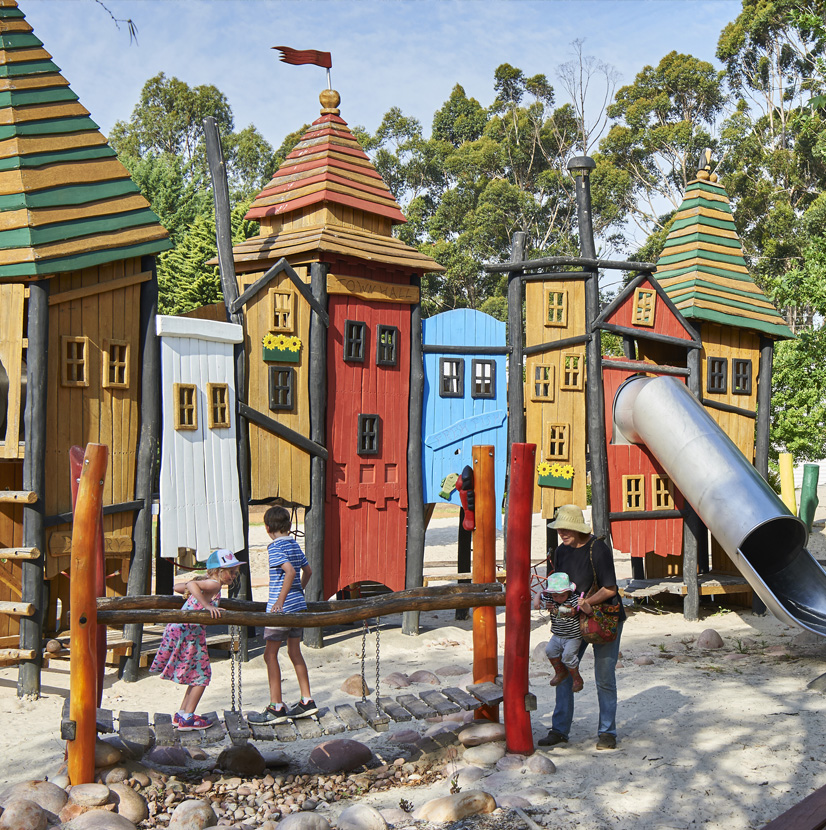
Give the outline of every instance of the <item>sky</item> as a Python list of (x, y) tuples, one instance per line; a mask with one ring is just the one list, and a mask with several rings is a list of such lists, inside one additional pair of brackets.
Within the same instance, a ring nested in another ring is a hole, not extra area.
[[(279, 62), (274, 45), (332, 52), (332, 86), (342, 94), (341, 115), (351, 126), (360, 125), (374, 133), (386, 111), (393, 106), (418, 119), (429, 136), (432, 117), (458, 82), (485, 107), (493, 101), (493, 72), (498, 65), (508, 62), (529, 76), (544, 73), (557, 90), (557, 103), (566, 99), (556, 76), (558, 65), (572, 59), (571, 41), (584, 38), (583, 53), (613, 65), (629, 84), (645, 65), (655, 65), (673, 49), (717, 64), (714, 53), (721, 29), (738, 15), (741, 0), (423, 0), (100, 0), (18, 0), (19, 6), (91, 116), (106, 134), (117, 120), (128, 119), (145, 81), (161, 71), (191, 85), (214, 84), (226, 95), (234, 113), (236, 130), (253, 123), (275, 148), (286, 135), (319, 116), (318, 94), (326, 85), (325, 69), (312, 66), (290, 66)], [(127, 26), (116, 27), (106, 9), (117, 18), (134, 20), (138, 30), (137, 44), (130, 42)]]

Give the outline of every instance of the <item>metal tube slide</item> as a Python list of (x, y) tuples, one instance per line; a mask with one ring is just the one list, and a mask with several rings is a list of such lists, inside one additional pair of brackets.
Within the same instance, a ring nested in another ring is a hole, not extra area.
[(614, 399), (614, 439), (646, 446), (716, 538), (753, 589), (777, 618), (826, 636), (826, 573), (806, 550), (807, 532), (804, 523), (794, 516), (746, 458), (709, 415), (684, 384), (672, 377), (643, 378), (638, 376), (623, 383)]

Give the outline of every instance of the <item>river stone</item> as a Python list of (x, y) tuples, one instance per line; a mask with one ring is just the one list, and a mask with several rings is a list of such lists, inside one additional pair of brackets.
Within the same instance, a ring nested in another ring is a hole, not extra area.
[(420, 736), (418, 732), (412, 729), (402, 729), (389, 735), (389, 740), (395, 743), (410, 744), (415, 743)]
[(488, 743), (473, 747), (468, 747), (464, 752), (462, 756), (465, 763), (480, 766), (494, 766), (500, 758), (504, 757), (506, 751), (504, 743)]
[(101, 782), (109, 786), (123, 782), (131, 776), (127, 768), (123, 766), (115, 766), (101, 772)]
[(526, 760), (526, 756), (518, 754), (506, 754), (496, 762), (496, 769), (500, 771), (507, 771), (520, 770), (524, 765)]
[(289, 756), (282, 751), (278, 750), (271, 751), (262, 753), (266, 768), (278, 768), (288, 766), (290, 762)]
[(441, 681), (439, 679), (434, 673), (427, 670), (418, 670), (409, 675), (408, 679), (411, 684), (419, 684), (440, 685)]
[(724, 644), (722, 638), (716, 630), (712, 629), (705, 629), (699, 636), (696, 642), (696, 647), (703, 649), (717, 649), (722, 648)]
[(48, 777), (49, 782), (57, 786), (65, 791), (69, 787), (71, 783), (68, 775), (64, 773), (61, 773), (56, 775)]
[[(300, 812), (290, 814), (281, 820), (277, 826), (278, 830), (331, 830), (331, 826), (328, 820), (322, 816), (316, 813), (304, 812)], [(168, 830), (172, 830), (171, 824)]]
[(496, 723), (478, 723), (463, 729), (458, 736), (460, 742), (466, 747), (478, 746), (487, 743), (501, 741), (505, 741), (505, 728), (504, 724)]
[(112, 798), (116, 806), (116, 812), (122, 816), (137, 824), (147, 819), (149, 814), (147, 802), (143, 795), (137, 792), (127, 785), (122, 783), (117, 783), (110, 786)]
[(344, 810), (338, 817), (336, 824), (338, 830), (387, 830), (387, 822), (380, 812), (373, 807), (362, 804), (356, 804)]
[(125, 817), (106, 810), (89, 810), (63, 826), (63, 830), (137, 830), (136, 825)]
[(145, 755), (144, 761), (148, 764), (176, 767), (186, 767), (191, 755), (183, 747), (170, 746), (162, 747), (157, 746)]
[(451, 777), (451, 781), (455, 777), (456, 785), (462, 790), (467, 790), (481, 778), (485, 775), (485, 771), (481, 767), (470, 765), (460, 769), (456, 775)]
[(435, 673), (441, 677), (451, 677), (460, 676), (467, 673), (467, 668), (453, 664), (435, 669)]
[(59, 813), (68, 799), (67, 793), (56, 783), (43, 780), (31, 780), (13, 785), (5, 794), (4, 801), (7, 803), (11, 801), (21, 799), (31, 801), (37, 804), (45, 810), (55, 814)]
[(642, 666), (649, 665), (654, 665), (654, 660), (650, 657), (645, 656), (634, 659), (634, 663), (636, 665)]
[(492, 812), (496, 807), (496, 801), (490, 794), (480, 790), (472, 790), (470, 791), (447, 796), (431, 800), (420, 807), (414, 814), (415, 819), (433, 822), (448, 822), (457, 821), (468, 816)]
[(310, 755), (310, 761), (321, 770), (325, 772), (350, 771), (368, 763), (372, 756), (371, 750), (364, 744), (351, 739), (334, 739), (323, 742), (314, 748)]
[(69, 795), (69, 801), (82, 807), (97, 807), (106, 804), (109, 799), (110, 792), (109, 787), (103, 784), (90, 783), (73, 786)]
[(496, 799), (497, 806), (504, 809), (509, 809), (518, 808), (525, 809), (530, 807), (531, 803), (522, 796), (513, 794), (498, 796)]
[(552, 774), (556, 772), (556, 767), (553, 761), (541, 752), (537, 752), (528, 758), (525, 765), (530, 772), (538, 774)]
[(148, 747), (144, 744), (129, 740), (125, 740), (119, 735), (111, 735), (99, 739), (99, 742), (110, 746), (121, 753), (122, 759), (132, 760), (136, 760), (140, 759)]
[(397, 807), (393, 807), (389, 808), (385, 808), (378, 810), (388, 825), (401, 826), (409, 824), (410, 818), (409, 814)]
[(48, 823), (46, 813), (40, 805), (28, 799), (19, 798), (7, 802), (0, 818), (0, 829), (5, 830), (46, 830)]
[(101, 739), (97, 739), (95, 745), (95, 768), (110, 767), (119, 763), (123, 758), (123, 754), (121, 750), (112, 744)]
[(340, 688), (341, 691), (351, 696), (362, 697), (362, 695), (369, 695), (372, 693), (367, 684), (361, 676), (356, 674), (349, 677), (343, 682)]
[(393, 672), (384, 678), (383, 682), (390, 688), (396, 689), (408, 687), (410, 684), (407, 675), (401, 672)]
[(218, 820), (216, 815), (208, 801), (193, 799), (181, 802), (175, 809), (168, 825), (168, 830), (201, 830), (205, 828), (217, 826)]
[(218, 768), (245, 777), (254, 777), (263, 774), (267, 765), (263, 756), (252, 744), (231, 745), (222, 751), (218, 757), (216, 764)]

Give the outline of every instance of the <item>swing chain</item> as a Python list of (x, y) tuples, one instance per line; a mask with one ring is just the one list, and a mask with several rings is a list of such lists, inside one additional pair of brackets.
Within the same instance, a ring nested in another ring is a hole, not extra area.
[(366, 697), (367, 687), (365, 673), (366, 641), (369, 630), (369, 626), (366, 618), (363, 622), (362, 647), (361, 654), (361, 663), (362, 701), (366, 703)]
[[(231, 648), (231, 710), (233, 713), (242, 711), (242, 697), (241, 676), (240, 653), (240, 626), (230, 626)], [(236, 692), (236, 670), (237, 672), (237, 695)], [(237, 700), (237, 710), (236, 707), (236, 698)]]
[(376, 670), (375, 703), (377, 711), (381, 711), (379, 705), (380, 667), (380, 619), (377, 618), (375, 630), (376, 638)]

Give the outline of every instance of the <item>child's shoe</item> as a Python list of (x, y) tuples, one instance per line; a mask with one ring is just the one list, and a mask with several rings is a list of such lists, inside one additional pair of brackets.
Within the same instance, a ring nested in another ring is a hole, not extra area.
[(582, 690), (584, 684), (583, 679), (579, 671), (578, 667), (567, 667), (573, 681), (572, 690), (575, 693)]
[(172, 722), (173, 726), (177, 728), (183, 719), (180, 713), (176, 712), (172, 718)]
[(560, 658), (550, 658), (550, 662), (555, 671), (554, 675), (549, 682), (552, 687), (558, 686), (561, 683), (568, 677), (569, 671)]
[(288, 717), (292, 719), (297, 719), (311, 716), (315, 714), (319, 711), (317, 706), (313, 699), (309, 699), (306, 703), (301, 701), (294, 706), (289, 710)]
[(287, 722), (289, 715), (287, 708), (283, 705), (276, 707), (270, 704), (260, 713), (250, 713), (247, 718), (248, 722), (260, 724), (278, 724)]
[(191, 731), (210, 728), (212, 722), (203, 717), (193, 713), (185, 716), (179, 716), (177, 727), (178, 731)]

